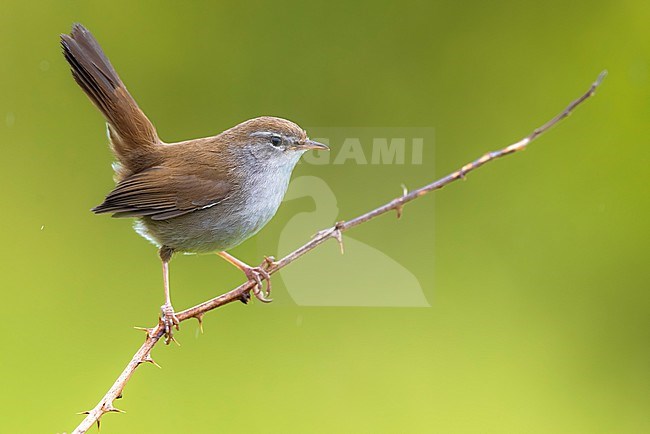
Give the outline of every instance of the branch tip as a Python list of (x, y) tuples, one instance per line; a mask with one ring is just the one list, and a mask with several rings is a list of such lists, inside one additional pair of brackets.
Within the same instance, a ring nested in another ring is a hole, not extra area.
[(599, 75), (596, 80), (593, 84), (594, 89), (595, 88), (601, 85), (601, 84), (608, 74), (608, 70), (604, 69)]

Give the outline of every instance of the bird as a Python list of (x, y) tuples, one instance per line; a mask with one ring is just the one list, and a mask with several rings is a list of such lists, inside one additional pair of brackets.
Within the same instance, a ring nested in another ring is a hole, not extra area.
[[(76, 23), (69, 34), (60, 34), (60, 40), (63, 54), (70, 67), (73, 78), (105, 118), (110, 146), (116, 160), (113, 164), (115, 187), (92, 211), (97, 214), (110, 213), (114, 217), (135, 218), (134, 230), (156, 246), (162, 265), (164, 297), (160, 318), (168, 345), (173, 339), (173, 329), (179, 330), (179, 322), (171, 302), (169, 279), (169, 263), (175, 253), (203, 254), (215, 253), (243, 271), (248, 280), (255, 283), (252, 292), (261, 301), (268, 302), (271, 289), (270, 276), (262, 266), (253, 267), (226, 252), (262, 230), (275, 214), (285, 194), (294, 168), (302, 155), (309, 150), (329, 150), (328, 146), (310, 139), (305, 130), (293, 122), (282, 118), (265, 116), (247, 120), (214, 136), (171, 143), (162, 142), (154, 126), (130, 94), (96, 39), (84, 25)], [(241, 301), (247, 302), (251, 294), (246, 294)], [(265, 290), (262, 280), (267, 280)]]

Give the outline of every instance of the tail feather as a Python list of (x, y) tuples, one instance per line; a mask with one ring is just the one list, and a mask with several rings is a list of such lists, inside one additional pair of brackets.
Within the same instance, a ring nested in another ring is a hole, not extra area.
[(142, 111), (129, 93), (97, 41), (87, 29), (80, 24), (74, 24), (71, 34), (61, 34), (61, 42), (63, 53), (71, 68), (74, 79), (107, 119), (112, 148), (120, 164), (116, 172), (119, 180), (155, 164), (156, 149), (161, 142), (153, 125)]

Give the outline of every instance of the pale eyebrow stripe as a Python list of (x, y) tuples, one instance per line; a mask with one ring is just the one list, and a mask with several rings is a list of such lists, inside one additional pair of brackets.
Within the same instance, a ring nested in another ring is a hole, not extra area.
[(263, 137), (268, 136), (277, 136), (283, 137), (279, 134), (267, 131), (257, 131), (259, 132), (254, 132), (249, 135), (252, 136), (259, 136)]

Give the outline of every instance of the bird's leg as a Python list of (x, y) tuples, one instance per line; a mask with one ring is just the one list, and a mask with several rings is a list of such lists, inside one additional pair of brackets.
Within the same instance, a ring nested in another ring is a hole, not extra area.
[(165, 302), (161, 307), (161, 321), (163, 322), (165, 329), (165, 343), (168, 344), (173, 340), (173, 326), (179, 331), (179, 321), (175, 314), (174, 310), (171, 304), (169, 281), (169, 262), (174, 251), (166, 247), (162, 247), (159, 253), (162, 261), (163, 279)]
[[(267, 298), (271, 292), (271, 281), (269, 273), (262, 267), (252, 267), (224, 251), (216, 253), (224, 259), (244, 272), (244, 273), (249, 280), (256, 283), (256, 285), (253, 290), (253, 294), (262, 302), (269, 302), (273, 300)], [(264, 291), (262, 280), (264, 278), (267, 282), (266, 290)], [(246, 298), (241, 301), (245, 303), (249, 300)]]

